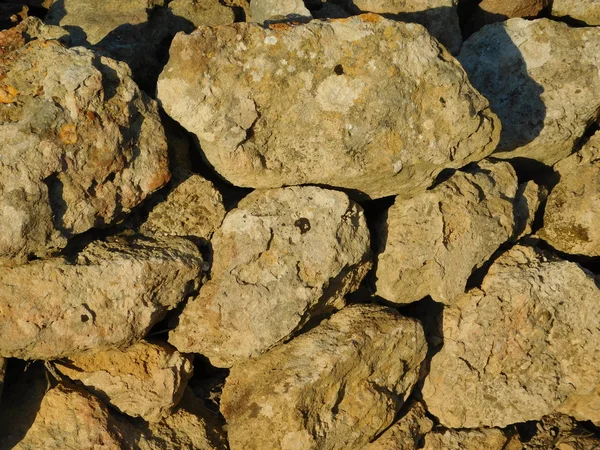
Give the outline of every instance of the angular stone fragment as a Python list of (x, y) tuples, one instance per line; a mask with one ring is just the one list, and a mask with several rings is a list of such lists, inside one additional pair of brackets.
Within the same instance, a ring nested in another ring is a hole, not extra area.
[(513, 240), (517, 240), (532, 233), (533, 227), (537, 212), (542, 204), (546, 199), (548, 194), (547, 189), (543, 186), (538, 185), (533, 181), (529, 181), (519, 185), (519, 189), (517, 193), (515, 207), (515, 214), (517, 226)]
[(133, 417), (141, 417), (150, 422), (155, 422), (170, 414), (173, 408), (181, 398), (187, 382), (193, 373), (192, 358), (181, 354), (167, 344), (152, 344), (141, 340), (124, 350), (114, 349), (93, 353), (85, 353), (56, 364), (59, 371), (73, 380), (80, 381), (104, 402)]
[(596, 50), (600, 44), (600, 28), (572, 28), (565, 24), (545, 19), (530, 21), (518, 18), (485, 27), (465, 41), (458, 58), (469, 75), (470, 82), (490, 101), (492, 109), (499, 117), (502, 123), (501, 139), (495, 156), (501, 158), (530, 158), (551, 166), (569, 154), (588, 126), (597, 119), (600, 108), (600, 78), (597, 73), (600, 62), (600, 53)]
[(446, 46), (453, 55), (458, 53), (462, 44), (462, 39), (457, 10), (458, 0), (353, 0), (352, 4), (361, 11), (390, 15), (396, 15), (398, 19), (407, 22), (415, 22), (424, 25), (433, 36)]
[(500, 129), (496, 116), (489, 111), (487, 101), (471, 87), (462, 69), (420, 25), (399, 23), (371, 14), (346, 19), (317, 21), (297, 26), (278, 24), (265, 28), (256, 24), (242, 24), (213, 28), (201, 28), (190, 35), (178, 34), (171, 47), (169, 63), (162, 72), (158, 85), (158, 96), (168, 114), (197, 136), (207, 159), (223, 177), (238, 186), (265, 188), (312, 183), (355, 189), (373, 197), (400, 194), (408, 196), (429, 186), (441, 170), (448, 167), (459, 167), (487, 156), (496, 146)]
[(75, 355), (90, 349), (97, 350), (128, 346), (144, 337), (153, 325), (178, 304), (198, 281), (203, 262), (197, 248), (189, 241), (177, 238), (149, 239), (138, 238), (130, 241), (118, 240), (92, 243), (78, 255), (75, 263), (62, 258), (35, 261), (13, 268), (0, 266), (0, 356), (27, 359), (53, 359)]
[[(556, 414), (544, 417), (536, 425), (535, 435), (527, 441), (526, 450), (546, 450), (550, 449), (565, 450), (597, 450), (600, 446), (600, 439), (590, 430), (585, 428), (566, 415)], [(524, 447), (518, 447), (519, 450)]]
[(299, 330), (311, 319), (344, 306), (344, 296), (357, 288), (370, 266), (369, 233), (362, 209), (341, 192), (312, 187), (291, 187), (274, 190), (253, 192), (240, 202), (237, 207), (226, 216), (221, 227), (212, 238), (214, 258), (210, 281), (202, 288), (198, 297), (188, 302), (180, 318), (177, 328), (170, 333), (169, 342), (183, 352), (200, 353), (208, 357), (213, 365), (226, 367), (246, 358), (259, 355)]
[(373, 442), (362, 448), (365, 450), (416, 450), (420, 448), (419, 445), (424, 435), (428, 433), (432, 428), (433, 422), (425, 416), (426, 411), (422, 404), (417, 402), (412, 405), (406, 414)]
[(510, 164), (481, 162), (479, 166), (467, 172), (456, 172), (450, 179), (431, 190), (407, 200), (398, 198), (388, 212), (388, 216), (383, 228), (383, 252), (378, 256), (376, 293), (392, 303), (408, 303), (419, 300), (428, 295), (438, 302), (449, 303), (458, 295), (463, 293), (468, 279), (474, 270), (486, 262), (499, 246), (509, 240), (517, 228), (515, 213), (518, 180)]
[(588, 25), (592, 26), (596, 25), (600, 25), (600, 3), (596, 0), (553, 0), (552, 7), (552, 15), (558, 17), (565, 17), (584, 22)]
[(508, 450), (506, 446), (509, 439), (500, 429), (492, 428), (489, 429), (484, 428), (473, 430), (452, 430), (438, 431), (430, 433), (425, 436), (423, 450)]
[(596, 133), (584, 146), (581, 150), (556, 164), (554, 168), (560, 175), (560, 179), (549, 195), (544, 214), (544, 225), (538, 235), (556, 249), (565, 253), (595, 257), (600, 256), (600, 229), (598, 225), (600, 221), (600, 133)]
[(192, 174), (169, 192), (164, 201), (156, 205), (150, 212), (146, 221), (141, 225), (140, 230), (143, 234), (160, 235), (189, 236), (209, 240), (213, 233), (221, 224), (225, 215), (222, 196), (211, 182), (198, 175)]
[(509, 424), (539, 419), (543, 416), (570, 406), (569, 399), (578, 398), (578, 409), (569, 413), (583, 412), (584, 403), (598, 402), (596, 388), (600, 383), (600, 375), (597, 369), (600, 359), (600, 330), (597, 326), (597, 318), (600, 311), (600, 291), (593, 275), (574, 263), (564, 261), (528, 247), (516, 246), (495, 261), (479, 289), (474, 289), (457, 299), (456, 303), (444, 311), (443, 324), (444, 347), (433, 358), (430, 371), (423, 389), (423, 397), (429, 411), (437, 417), (442, 425), (454, 428), (503, 427)]
[(217, 0), (174, 0), (168, 3), (168, 7), (171, 13), (176, 17), (185, 19), (192, 23), (194, 27), (207, 26), (215, 26), (219, 25), (230, 24), (235, 21), (235, 16), (232, 9), (222, 4)]
[(0, 263), (23, 263), (29, 255), (44, 256), (53, 250), (64, 246), (67, 238), (95, 227), (112, 223), (169, 180), (167, 146), (156, 103), (143, 94), (131, 79), (129, 70), (123, 65), (83, 49), (66, 49), (56, 42), (39, 39), (0, 55), (0, 220)]
[(485, 25), (497, 22), (502, 22), (509, 18), (515, 18), (519, 17), (530, 18), (535, 18), (546, 8), (550, 5), (551, 0), (484, 0), (475, 6), (467, 25), (468, 30), (472, 32), (476, 31)]
[(407, 397), (418, 378), (419, 368), (426, 354), (426, 344), (421, 326), (417, 321), (400, 316), (396, 311), (378, 306), (356, 305), (344, 309), (325, 322), (288, 343), (277, 347), (258, 358), (249, 360), (233, 367), (224, 387), (220, 408), (227, 421), (229, 441), (232, 450), (271, 449), (287, 449), (362, 448), (391, 424), (398, 409)]
[(306, 7), (303, 0), (252, 0), (250, 4), (251, 18), (253, 22), (262, 23), (269, 20), (294, 19), (311, 19), (312, 17), (310, 12)]

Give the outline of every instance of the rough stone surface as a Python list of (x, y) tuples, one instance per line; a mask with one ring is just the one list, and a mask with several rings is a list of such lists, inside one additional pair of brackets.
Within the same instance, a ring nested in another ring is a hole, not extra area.
[(303, 0), (252, 0), (250, 4), (251, 18), (253, 22), (262, 23), (269, 20), (294, 19), (311, 19), (312, 17), (310, 11), (306, 8)]
[(544, 225), (538, 234), (555, 249), (565, 253), (595, 257), (600, 256), (600, 229), (598, 225), (600, 218), (600, 133), (596, 133), (581, 150), (556, 164), (553, 168), (560, 174), (560, 181), (553, 189), (549, 195), (544, 214)]
[(57, 362), (57, 369), (70, 378), (81, 382), (104, 402), (133, 417), (141, 417), (150, 422), (155, 422), (170, 414), (182, 396), (188, 380), (193, 373), (192, 357), (182, 355), (167, 344), (154, 344), (142, 341), (122, 350), (114, 349), (93, 353), (85, 353), (79, 356), (69, 358), (66, 362)]
[(552, 15), (558, 17), (567, 17), (584, 22), (588, 25), (600, 25), (600, 3), (596, 0), (553, 0), (552, 7)]
[(0, 245), (0, 263), (23, 263), (29, 255), (44, 256), (54, 249), (64, 247), (67, 238), (95, 227), (112, 223), (169, 180), (170, 176), (164, 131), (159, 118), (157, 105), (138, 89), (125, 66), (109, 59), (100, 57), (84, 49), (66, 49), (57, 42), (38, 39), (0, 55), (0, 151)]
[(189, 236), (209, 240), (213, 233), (221, 224), (225, 215), (222, 196), (212, 183), (199, 175), (193, 174), (172, 189), (167, 195), (164, 201), (156, 205), (150, 212), (146, 221), (141, 225), (140, 230), (143, 234), (160, 235)]
[(373, 442), (362, 448), (365, 450), (417, 450), (424, 435), (431, 431), (434, 423), (425, 415), (426, 411), (422, 404), (417, 402), (412, 405), (405, 415)]
[[(577, 424), (572, 418), (565, 415), (557, 414), (546, 416), (536, 424), (536, 434), (526, 444), (525, 450), (546, 450), (550, 449), (565, 450), (595, 450), (600, 448), (600, 439), (589, 430)], [(518, 447), (517, 450), (519, 450), (524, 447)]]
[(532, 233), (536, 215), (542, 204), (546, 199), (548, 194), (546, 187), (538, 185), (533, 181), (529, 181), (519, 185), (519, 190), (517, 194), (515, 206), (515, 215), (517, 223), (517, 228), (513, 239), (517, 240)]
[(369, 12), (396, 16), (397, 19), (407, 22), (415, 22), (424, 25), (433, 36), (446, 46), (453, 55), (458, 53), (462, 44), (462, 39), (457, 10), (458, 0), (355, 0), (351, 3), (362, 12)]
[(382, 252), (378, 257), (376, 276), (377, 294), (392, 302), (399, 303), (408, 303), (419, 300), (429, 295), (436, 301), (448, 303), (464, 291), (468, 279), (474, 270), (486, 262), (499, 246), (509, 240), (517, 228), (515, 209), (518, 182), (516, 175), (510, 164), (504, 162), (494, 163), (483, 162), (469, 172), (456, 172), (451, 178), (434, 189), (407, 200), (398, 198), (389, 211), (381, 233), (384, 239)]
[(191, 22), (194, 27), (207, 26), (215, 26), (234, 23), (235, 19), (234, 11), (231, 8), (224, 5), (218, 0), (174, 0), (168, 3), (168, 8), (174, 16), (183, 18)]
[(196, 352), (207, 356), (213, 365), (221, 367), (231, 366), (234, 362), (258, 355), (284, 340), (307, 323), (310, 319), (344, 306), (344, 295), (357, 289), (366, 272), (370, 269), (369, 233), (362, 209), (343, 193), (314, 187), (291, 187), (281, 189), (253, 192), (240, 202), (237, 208), (230, 212), (212, 239), (214, 258), (210, 281), (201, 289), (199, 296), (188, 303), (180, 317), (178, 327), (170, 333), (169, 342), (183, 352)]
[(596, 324), (600, 309), (600, 291), (593, 275), (574, 263), (564, 261), (529, 247), (515, 246), (495, 261), (483, 281), (480, 289), (474, 289), (458, 299), (454, 305), (444, 310), (443, 323), (444, 346), (432, 359), (431, 368), (423, 389), (423, 397), (430, 412), (439, 418), (442, 425), (454, 428), (503, 427), (509, 424), (539, 419), (544, 415), (560, 410), (570, 398), (578, 398), (578, 411), (583, 412), (583, 405), (598, 402), (594, 389), (600, 382), (597, 366), (600, 361), (600, 331)]
[(461, 67), (420, 25), (399, 23), (371, 14), (294, 26), (279, 23), (266, 28), (255, 24), (238, 24), (214, 28), (202, 28), (189, 35), (179, 34), (172, 43), (169, 62), (159, 78), (158, 97), (168, 114), (197, 136), (207, 159), (222, 176), (237, 186), (267, 188), (310, 183), (355, 189), (372, 197), (400, 194), (408, 196), (429, 186), (441, 170), (448, 167), (460, 167), (483, 158), (495, 149), (500, 131), (496, 116), (489, 111), (487, 101), (471, 87)]
[(258, 358), (249, 360), (233, 367), (224, 387), (220, 408), (227, 421), (229, 441), (232, 450), (271, 449), (327, 449), (362, 448), (391, 424), (398, 409), (409, 394), (418, 378), (420, 364), (426, 355), (426, 344), (421, 326), (416, 320), (404, 318), (393, 310), (376, 306), (359, 305), (346, 308), (315, 328), (286, 344), (277, 347)]
[(477, 31), (485, 25), (504, 21), (509, 18), (516, 18), (520, 17), (529, 18), (536, 18), (546, 8), (550, 5), (551, 0), (484, 0), (475, 7), (467, 23), (466, 28), (471, 32)]
[(499, 117), (502, 123), (502, 134), (495, 156), (501, 158), (521, 157), (534, 159), (548, 165), (552, 165), (569, 154), (588, 126), (597, 118), (600, 107), (600, 78), (598, 74), (600, 54), (597, 50), (600, 45), (600, 28), (572, 28), (565, 24), (545, 19), (530, 21), (517, 18), (485, 27), (465, 41), (458, 58), (469, 75), (470, 81), (490, 102), (492, 109)]
[(0, 356), (27, 359), (53, 359), (75, 355), (89, 349), (103, 349), (128, 346), (144, 337), (153, 325), (163, 318), (166, 311), (175, 307), (198, 281), (203, 262), (199, 252), (191, 242), (178, 238), (166, 238), (159, 240), (137, 238), (129, 241), (123, 239), (91, 243), (79, 254), (74, 263), (64, 258), (34, 261), (14, 268), (0, 267)]
[(423, 450), (507, 450), (506, 446), (509, 439), (501, 430), (493, 428), (489, 429), (482, 428), (475, 430), (452, 430), (438, 431), (430, 433), (425, 436)]

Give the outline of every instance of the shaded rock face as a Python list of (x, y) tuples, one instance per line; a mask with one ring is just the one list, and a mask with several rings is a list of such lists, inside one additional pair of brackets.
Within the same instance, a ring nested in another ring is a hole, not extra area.
[(462, 39), (457, 12), (458, 0), (353, 0), (351, 9), (357, 9), (363, 12), (369, 12), (381, 14), (402, 21), (419, 23), (426, 27), (430, 34), (442, 43), (454, 55), (458, 54), (462, 43)]
[(310, 12), (306, 7), (303, 0), (254, 0), (250, 3), (251, 19), (254, 22), (262, 23), (270, 20), (293, 19), (311, 19), (312, 17)]
[(229, 444), (232, 450), (276, 448), (287, 449), (328, 449), (361, 448), (391, 424), (397, 411), (417, 381), (420, 363), (425, 357), (426, 345), (421, 326), (414, 320), (401, 317), (393, 310), (377, 306), (358, 305), (348, 307), (332, 316), (332, 318), (287, 344), (275, 348), (258, 358), (249, 360), (233, 367), (225, 385), (221, 401), (222, 411), (228, 423)]
[[(433, 432), (426, 435), (424, 441), (424, 450), (479, 450), (483, 449), (488, 450), (507, 450), (507, 443), (510, 439), (499, 429), (492, 428), (488, 429), (484, 428), (479, 430), (463, 430), (457, 431), (453, 430), (449, 430), (438, 432)], [(523, 448), (519, 446), (518, 449)]]
[(312, 319), (344, 306), (344, 295), (357, 289), (370, 266), (369, 234), (362, 209), (343, 193), (314, 187), (292, 187), (274, 190), (253, 192), (226, 216), (221, 227), (213, 236), (212, 243), (215, 258), (210, 280), (201, 290), (199, 296), (188, 303), (180, 317), (178, 327), (170, 333), (169, 341), (182, 352), (198, 352), (208, 357), (213, 365), (227, 367), (246, 358), (258, 355), (291, 336)]
[(1, 86), (0, 91), (0, 181), (0, 263), (8, 264), (23, 263), (29, 255), (44, 256), (64, 246), (68, 238), (94, 227), (111, 224), (170, 179), (165, 136), (158, 114), (157, 105), (138, 89), (125, 66), (81, 48), (68, 50), (55, 41), (39, 39), (0, 55)]
[(0, 267), (0, 356), (26, 359), (53, 359), (75, 355), (90, 349), (97, 350), (128, 346), (143, 338), (153, 325), (180, 302), (198, 281), (203, 262), (197, 248), (187, 240), (175, 238), (165, 238), (161, 240), (135, 239), (130, 242), (124, 241), (93, 242), (79, 254), (75, 263), (62, 258), (35, 261), (14, 268)]
[(192, 358), (181, 354), (166, 344), (154, 344), (142, 341), (134, 344), (124, 350), (113, 349), (95, 353), (87, 353), (69, 358), (68, 362), (57, 362), (58, 371), (70, 378), (81, 382), (106, 403), (133, 417), (141, 417), (148, 421), (155, 422), (169, 415), (183, 394), (187, 381), (192, 375)]
[(316, 21), (296, 26), (277, 24), (266, 29), (256, 24), (238, 24), (215, 28), (202, 28), (189, 35), (180, 34), (174, 39), (168, 64), (162, 72), (158, 85), (158, 97), (168, 114), (197, 136), (207, 159), (222, 176), (237, 186), (268, 188), (309, 183), (323, 184), (357, 190), (373, 198), (399, 194), (409, 196), (428, 187), (443, 168), (462, 166), (485, 157), (495, 149), (500, 129), (496, 117), (489, 111), (487, 101), (471, 87), (461, 67), (420, 25), (394, 22), (372, 14), (330, 21)]
[(384, 239), (382, 252), (378, 257), (376, 277), (377, 294), (394, 303), (409, 303), (429, 295), (437, 302), (448, 303), (458, 295), (463, 293), (468, 279), (474, 270), (489, 259), (496, 250), (513, 236), (518, 224), (515, 214), (518, 182), (513, 169), (508, 163), (492, 163), (485, 162), (468, 172), (456, 172), (451, 178), (434, 189), (409, 199), (398, 199), (389, 210), (380, 234)]
[(600, 43), (600, 30), (595, 28), (571, 28), (565, 24), (543, 19), (532, 21), (521, 19), (512, 19), (505, 22), (488, 26), (472, 36), (465, 42), (458, 58), (469, 75), (470, 82), (490, 101), (492, 109), (502, 121), (502, 134), (495, 156), (499, 158), (527, 157), (550, 166), (570, 154), (575, 144), (590, 124), (598, 118), (600, 79), (597, 74), (600, 56), (596, 49)]
[(553, 0), (552, 5), (552, 15), (556, 17), (571, 18), (591, 26), (600, 25), (600, 4), (595, 0)]
[(536, 18), (546, 8), (551, 4), (551, 0), (483, 0), (477, 6), (472, 13), (465, 28), (472, 33), (478, 30), (485, 25), (504, 21), (509, 18), (516, 18), (520, 17), (527, 18)]
[[(600, 308), (600, 291), (592, 275), (575, 264), (554, 258), (528, 247), (516, 246), (495, 261), (479, 289), (474, 289), (458, 299), (454, 305), (444, 311), (443, 323), (444, 347), (433, 358), (429, 375), (425, 381), (423, 396), (429, 411), (439, 418), (442, 425), (454, 428), (501, 427), (514, 423), (540, 419), (544, 415), (566, 408), (573, 414), (586, 411), (583, 405), (598, 402), (596, 388), (600, 380), (596, 367), (600, 358), (599, 331), (595, 324)], [(577, 410), (569, 400), (573, 398), (578, 398)]]
[(600, 219), (600, 133), (596, 133), (581, 150), (556, 164), (553, 168), (560, 174), (560, 180), (549, 195), (544, 214), (544, 225), (538, 234), (554, 248), (564, 253), (596, 257), (600, 256), (600, 230), (598, 226)]

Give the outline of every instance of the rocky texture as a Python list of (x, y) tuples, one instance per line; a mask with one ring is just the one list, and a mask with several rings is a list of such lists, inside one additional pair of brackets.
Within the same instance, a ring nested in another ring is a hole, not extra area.
[(394, 303), (409, 303), (430, 295), (435, 301), (448, 303), (464, 291), (467, 281), (473, 271), (487, 261), (500, 245), (508, 241), (518, 228), (525, 228), (525, 224), (520, 227), (514, 214), (517, 201), (517, 177), (511, 166), (506, 162), (494, 163), (483, 162), (468, 172), (456, 172), (450, 179), (431, 190), (407, 200), (398, 198), (390, 209), (380, 235), (383, 239), (382, 252), (378, 257), (376, 276), (377, 294)]
[(29, 42), (37, 39), (50, 40), (57, 40), (62, 43), (69, 43), (68, 32), (59, 27), (44, 24), (38, 17), (28, 17), (14, 27), (4, 31), (0, 31), (0, 56), (12, 51), (24, 45)]
[(572, 28), (565, 24), (543, 19), (532, 21), (520, 19), (512, 19), (505, 22), (491, 25), (482, 29), (465, 42), (458, 58), (469, 75), (470, 82), (490, 101), (492, 109), (499, 117), (502, 123), (502, 134), (495, 156), (502, 158), (524, 157), (533, 159), (548, 165), (552, 165), (569, 154), (588, 126), (597, 119), (600, 106), (600, 78), (598, 74), (600, 55), (597, 50), (600, 43), (600, 28)]
[(196, 174), (192, 174), (182, 181), (169, 192), (165, 199), (151, 210), (146, 221), (140, 227), (141, 233), (155, 235), (191, 236), (202, 239), (209, 240), (213, 233), (221, 224), (225, 215), (222, 196), (211, 182)]
[(554, 248), (565, 253), (595, 257), (600, 256), (600, 230), (598, 226), (600, 219), (600, 133), (596, 133), (581, 150), (556, 164), (553, 168), (560, 174), (560, 180), (549, 195), (545, 210), (543, 227), (538, 234)]
[(507, 448), (507, 443), (509, 439), (501, 430), (493, 428), (489, 429), (482, 428), (477, 430), (452, 430), (438, 431), (430, 433), (425, 436), (423, 450), (515, 450), (521, 450), (522, 447), (512, 448)]
[(199, 296), (188, 303), (180, 317), (178, 327), (170, 333), (169, 341), (182, 352), (198, 352), (208, 357), (213, 365), (227, 367), (238, 361), (260, 354), (289, 337), (300, 329), (311, 319), (344, 306), (344, 295), (356, 289), (370, 267), (369, 234), (362, 209), (343, 193), (314, 187), (292, 187), (274, 190), (253, 192), (240, 202), (237, 208), (227, 214), (221, 227), (212, 238), (214, 261), (210, 280), (201, 290)]
[(142, 341), (134, 344), (124, 350), (113, 349), (94, 353), (85, 353), (57, 363), (58, 370), (73, 380), (80, 381), (104, 402), (133, 417), (141, 417), (150, 422), (155, 422), (170, 414), (180, 399), (193, 370), (192, 357), (182, 355), (166, 344), (154, 344)]
[(433, 358), (429, 375), (425, 381), (423, 396), (429, 411), (439, 418), (442, 425), (454, 428), (501, 427), (514, 423), (538, 419), (547, 414), (561, 410), (569, 399), (579, 398), (577, 411), (569, 409), (574, 414), (584, 411), (584, 405), (599, 401), (594, 390), (600, 381), (600, 376), (596, 368), (600, 360), (600, 331), (597, 326), (597, 317), (600, 312), (600, 290), (592, 275), (576, 264), (558, 259), (528, 247), (516, 246), (495, 261), (483, 281), (480, 289), (474, 289), (457, 299), (456, 303), (444, 311), (443, 324), (444, 346)]
[(527, 450), (546, 450), (550, 449), (565, 450), (595, 450), (599, 448), (600, 444), (600, 439), (589, 430), (584, 428), (579, 425), (571, 418), (565, 415), (557, 414), (544, 417), (541, 421), (536, 424), (536, 431), (533, 437), (527, 441), (524, 447), (518, 447), (517, 449), (523, 448)]
[(517, 240), (532, 233), (537, 213), (543, 203), (547, 199), (548, 191), (545, 186), (536, 184), (534, 181), (529, 181), (519, 185), (519, 189), (517, 193), (515, 207), (515, 215), (517, 227), (513, 240)]
[(13, 27), (28, 17), (29, 12), (29, 8), (23, 4), (15, 3), (2, 3), (0, 6), (0, 30)]
[[(95, 227), (112, 223), (169, 180), (166, 140), (156, 104), (142, 93), (131, 79), (129, 70), (123, 65), (83, 49), (66, 49), (56, 42), (37, 39), (0, 56), (0, 133), (3, 137), (0, 146), (0, 228), (4, 231), (0, 237), (0, 263), (23, 263), (29, 255), (43, 256), (66, 244), (66, 239)], [(31, 22), (23, 34), (36, 26)], [(38, 33), (54, 32), (38, 28)]]
[(552, 7), (552, 15), (558, 17), (563, 17), (574, 19), (583, 22), (588, 25), (600, 25), (600, 3), (596, 0), (553, 0)]
[(527, 18), (534, 18), (539, 16), (542, 11), (550, 5), (551, 0), (483, 0), (476, 6), (471, 14), (467, 26), (468, 32), (473, 32), (478, 30), (485, 25), (497, 22), (502, 22), (509, 18), (516, 18), (520, 17)]
[(275, 348), (258, 358), (249, 360), (233, 367), (224, 387), (221, 408), (228, 424), (229, 443), (232, 450), (278, 448), (285, 449), (362, 448), (389, 425), (418, 378), (419, 367), (426, 354), (426, 344), (421, 326), (416, 320), (404, 318), (393, 310), (376, 306), (358, 305), (346, 308), (315, 328), (286, 344)]
[[(235, 19), (234, 11), (217, 0), (174, 0), (168, 3), (169, 10), (173, 16), (182, 18), (192, 23), (195, 28), (202, 26), (215, 26), (233, 23)], [(187, 29), (181, 31), (192, 31)]]
[(399, 20), (407, 22), (415, 22), (421, 24), (453, 54), (457, 54), (460, 50), (462, 43), (462, 39), (457, 10), (458, 0), (354, 0), (351, 4), (360, 11), (376, 13), (394, 17)]
[(404, 416), (388, 429), (372, 443), (362, 447), (365, 450), (417, 450), (424, 435), (431, 431), (433, 423), (425, 414), (426, 412), (424, 406), (420, 403), (416, 402), (410, 407)]
[(173, 40), (169, 62), (162, 73), (158, 85), (158, 96), (168, 114), (197, 136), (207, 159), (221, 175), (237, 186), (264, 188), (311, 183), (355, 189), (373, 197), (400, 194), (409, 196), (428, 187), (443, 168), (460, 166), (482, 159), (495, 149), (500, 129), (496, 117), (489, 111), (487, 101), (471, 87), (462, 69), (420, 25), (395, 22), (376, 15), (368, 14), (334, 21), (316, 21), (298, 26), (279, 24), (264, 28), (256, 24), (238, 24), (215, 28), (202, 28), (189, 35), (180, 34)]
[(199, 252), (193, 244), (183, 238), (165, 238), (161, 240), (144, 239), (97, 241), (86, 247), (73, 262), (63, 258), (34, 261), (14, 268), (0, 267), (0, 356), (28, 359), (53, 359), (75, 355), (89, 349), (99, 350), (130, 345), (144, 337), (153, 325), (163, 318), (167, 310), (174, 308), (197, 283), (203, 263)]
[(266, 21), (274, 20), (291, 19), (295, 20), (302, 19), (311, 19), (312, 17), (310, 12), (306, 7), (303, 0), (252, 0), (250, 4), (251, 20), (254, 22), (262, 23)]

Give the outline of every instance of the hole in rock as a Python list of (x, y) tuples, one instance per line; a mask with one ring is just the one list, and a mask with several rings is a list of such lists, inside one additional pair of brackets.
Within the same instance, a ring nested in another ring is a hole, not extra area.
[(344, 70), (343, 66), (341, 64), (337, 64), (334, 69), (334, 73), (337, 75), (343, 75), (345, 73)]

